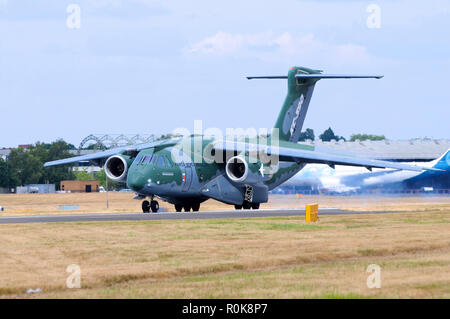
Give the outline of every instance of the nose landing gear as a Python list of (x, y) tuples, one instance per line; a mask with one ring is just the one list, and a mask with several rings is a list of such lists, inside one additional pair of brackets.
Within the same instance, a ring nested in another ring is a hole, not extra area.
[(153, 200), (150, 201), (146, 200), (142, 202), (142, 209), (143, 213), (149, 213), (150, 211), (155, 212), (157, 212), (159, 209), (159, 204), (157, 201)]

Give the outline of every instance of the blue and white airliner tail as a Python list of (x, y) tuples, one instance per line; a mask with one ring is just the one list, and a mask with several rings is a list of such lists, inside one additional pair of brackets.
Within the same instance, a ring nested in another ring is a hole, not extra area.
[(442, 171), (424, 171), (420, 172), (391, 169), (375, 169), (371, 172), (367, 172), (364, 168), (359, 168), (342, 166), (338, 166), (334, 169), (328, 166), (319, 164), (309, 164), (286, 184), (291, 185), (318, 185), (321, 190), (340, 193), (356, 191), (367, 188), (374, 188), (392, 185), (415, 185), (413, 187), (417, 187), (417, 185), (428, 186), (429, 180), (441, 180), (440, 184), (450, 186), (450, 148), (440, 157), (430, 162), (412, 163), (407, 163), (410, 165), (419, 165), (423, 167), (435, 168)]
[(450, 171), (450, 148), (449, 150), (439, 158), (434, 161), (431, 162), (433, 168), (444, 169), (442, 170)]

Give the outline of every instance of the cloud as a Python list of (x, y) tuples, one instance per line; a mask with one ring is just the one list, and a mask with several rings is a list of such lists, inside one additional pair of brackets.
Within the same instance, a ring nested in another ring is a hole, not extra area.
[(339, 61), (368, 62), (371, 58), (365, 46), (350, 43), (338, 44), (327, 43), (318, 39), (312, 34), (308, 34), (301, 36), (292, 34), (288, 32), (277, 34), (271, 31), (258, 33), (236, 34), (220, 31), (215, 34), (205, 38), (191, 45), (183, 50), (184, 54), (192, 56), (198, 55), (221, 56), (231, 56), (237, 58), (256, 58), (265, 61), (281, 60), (288, 58), (300, 58), (304, 60), (325, 59), (331, 59)]

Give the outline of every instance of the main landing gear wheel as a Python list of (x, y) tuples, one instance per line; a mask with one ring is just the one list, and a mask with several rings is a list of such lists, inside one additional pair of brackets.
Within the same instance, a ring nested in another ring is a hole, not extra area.
[(243, 209), (247, 209), (246, 210), (251, 208), (251, 203), (247, 201), (244, 201), (242, 205)]
[(260, 208), (260, 203), (249, 203), (251, 202), (244, 201), (242, 205), (234, 205), (235, 209), (237, 210), (241, 210), (242, 208), (246, 209), (250, 209), (256, 210)]
[(185, 212), (189, 212), (191, 209), (191, 205), (189, 204), (185, 204), (183, 207)]
[(192, 206), (192, 210), (195, 212), (199, 211), (200, 207), (200, 203), (193, 203)]
[(142, 202), (142, 209), (143, 213), (149, 213), (151, 208), (150, 206), (150, 202), (146, 200)]
[(150, 207), (152, 212), (157, 212), (159, 209), (159, 203), (157, 201), (153, 200), (150, 203)]
[(183, 208), (183, 205), (179, 204), (175, 204), (175, 206), (174, 204), (176, 212), (181, 212)]

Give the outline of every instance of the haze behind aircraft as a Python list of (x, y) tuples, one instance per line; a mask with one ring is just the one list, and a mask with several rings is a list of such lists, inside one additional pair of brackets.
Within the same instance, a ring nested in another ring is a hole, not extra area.
[(202, 202), (211, 199), (234, 205), (236, 209), (258, 209), (261, 203), (268, 202), (268, 192), (292, 177), (308, 163), (322, 163), (330, 165), (348, 165), (365, 167), (370, 170), (374, 168), (389, 168), (414, 171), (432, 170), (436, 169), (362, 158), (322, 148), (298, 144), (299, 138), (315, 85), (321, 79), (373, 78), (380, 79), (380, 75), (327, 75), (318, 70), (301, 67), (291, 67), (287, 76), (274, 76), (248, 77), (248, 79), (287, 79), (288, 91), (283, 105), (270, 136), (256, 141), (245, 139), (222, 140), (212, 137), (194, 135), (133, 146), (117, 148), (98, 153), (49, 162), (45, 166), (61, 165), (83, 161), (92, 161), (99, 165), (104, 162), (105, 172), (110, 180), (126, 183), (129, 188), (136, 192), (135, 199), (145, 200), (141, 203), (143, 212), (158, 212), (159, 206), (156, 197), (175, 205), (175, 211), (198, 211)]
[[(430, 162), (422, 162), (418, 163), (420, 166), (439, 169), (444, 171), (425, 171), (421, 172), (390, 169), (375, 169), (371, 172), (364, 171), (360, 168), (356, 167), (342, 167), (338, 166), (334, 169), (318, 164), (312, 164), (308, 165), (289, 180), (286, 185), (294, 186), (298, 185), (315, 187), (318, 186), (318, 190), (322, 192), (343, 193), (349, 193), (361, 191), (366, 189), (383, 187), (412, 188), (430, 187), (430, 180), (439, 180), (439, 184), (446, 188), (450, 185), (450, 149), (438, 158)], [(414, 163), (404, 163), (412, 165)]]

